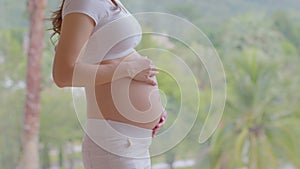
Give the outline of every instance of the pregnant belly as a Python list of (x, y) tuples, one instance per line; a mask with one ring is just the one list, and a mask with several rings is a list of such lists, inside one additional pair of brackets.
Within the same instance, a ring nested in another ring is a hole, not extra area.
[(96, 86), (95, 91), (96, 101), (99, 108), (101, 114), (102, 114), (101, 118), (113, 120), (123, 122), (141, 127), (146, 128), (152, 129), (158, 122), (163, 109), (160, 97), (158, 86), (154, 86), (127, 78), (123, 78), (107, 84)]

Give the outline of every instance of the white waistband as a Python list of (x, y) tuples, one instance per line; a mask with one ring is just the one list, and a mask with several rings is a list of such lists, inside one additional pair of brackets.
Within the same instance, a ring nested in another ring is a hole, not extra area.
[(107, 151), (111, 152), (111, 153), (123, 156), (132, 157), (149, 157), (149, 152), (148, 148), (149, 148), (152, 142), (152, 130), (143, 128), (128, 124), (120, 122), (110, 120), (100, 119), (87, 119), (86, 124), (86, 132), (87, 136), (91, 138), (95, 143)]
[(136, 138), (143, 138), (152, 137), (152, 130), (150, 129), (143, 128), (129, 124), (121, 122), (111, 120), (101, 119), (96, 119), (88, 118), (86, 122), (86, 126), (87, 132), (88, 134), (90, 132), (95, 133), (95, 132), (104, 137), (107, 137), (115, 135), (119, 135)]

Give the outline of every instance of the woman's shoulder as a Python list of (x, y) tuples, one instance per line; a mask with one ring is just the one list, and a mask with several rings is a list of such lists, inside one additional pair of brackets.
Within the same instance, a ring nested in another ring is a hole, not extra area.
[(83, 13), (89, 16), (97, 23), (106, 15), (107, 15), (107, 5), (105, 0), (65, 0), (64, 5), (63, 3), (62, 18), (64, 18), (64, 16), (70, 13)]
[(77, 8), (88, 9), (100, 11), (101, 8), (103, 10), (107, 8), (107, 2), (104, 0), (65, 0), (63, 7), (63, 9), (67, 9), (71, 7), (73, 8)]

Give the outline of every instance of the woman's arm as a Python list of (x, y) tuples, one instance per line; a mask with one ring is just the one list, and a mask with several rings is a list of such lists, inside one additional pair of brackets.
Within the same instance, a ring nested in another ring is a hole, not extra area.
[[(53, 71), (52, 73), (54, 81), (58, 87), (64, 87), (80, 87), (98, 85), (103, 84), (122, 78), (127, 77), (132, 78), (136, 80), (143, 81), (150, 84), (155, 85), (156, 83), (150, 78), (158, 73), (156, 68), (152, 64), (151, 60), (144, 58), (138, 59), (134, 61), (126, 61), (118, 63), (106, 64), (89, 64), (76, 61), (82, 48), (91, 35), (92, 32), (95, 26), (95, 22), (88, 16), (80, 13), (72, 13), (65, 16), (63, 20), (62, 25), (60, 37), (56, 50), (53, 66)], [(113, 79), (114, 72), (118, 66), (118, 74)], [(74, 80), (73, 77), (75, 66), (76, 68), (76, 77)], [(133, 73), (136, 76), (132, 77)]]
[(159, 119), (158, 125), (157, 123), (156, 125), (152, 130), (152, 137), (155, 137), (156, 134), (162, 127), (166, 122), (167, 118), (167, 113), (165, 109), (164, 109), (160, 117), (160, 121)]

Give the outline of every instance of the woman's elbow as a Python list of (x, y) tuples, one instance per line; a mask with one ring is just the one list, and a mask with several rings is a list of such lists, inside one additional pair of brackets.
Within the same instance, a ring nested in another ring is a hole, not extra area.
[(67, 87), (66, 83), (62, 80), (56, 76), (54, 74), (53, 76), (53, 80), (56, 86), (60, 88)]
[(69, 86), (67, 85), (68, 83), (66, 79), (65, 79), (60, 75), (54, 73), (52, 74), (53, 80), (56, 86), (60, 88), (67, 87)]
[(53, 69), (52, 76), (53, 80), (57, 87), (58, 86), (60, 88), (67, 87), (71, 87), (72, 85), (72, 75), (68, 72), (70, 71), (60, 71)]

